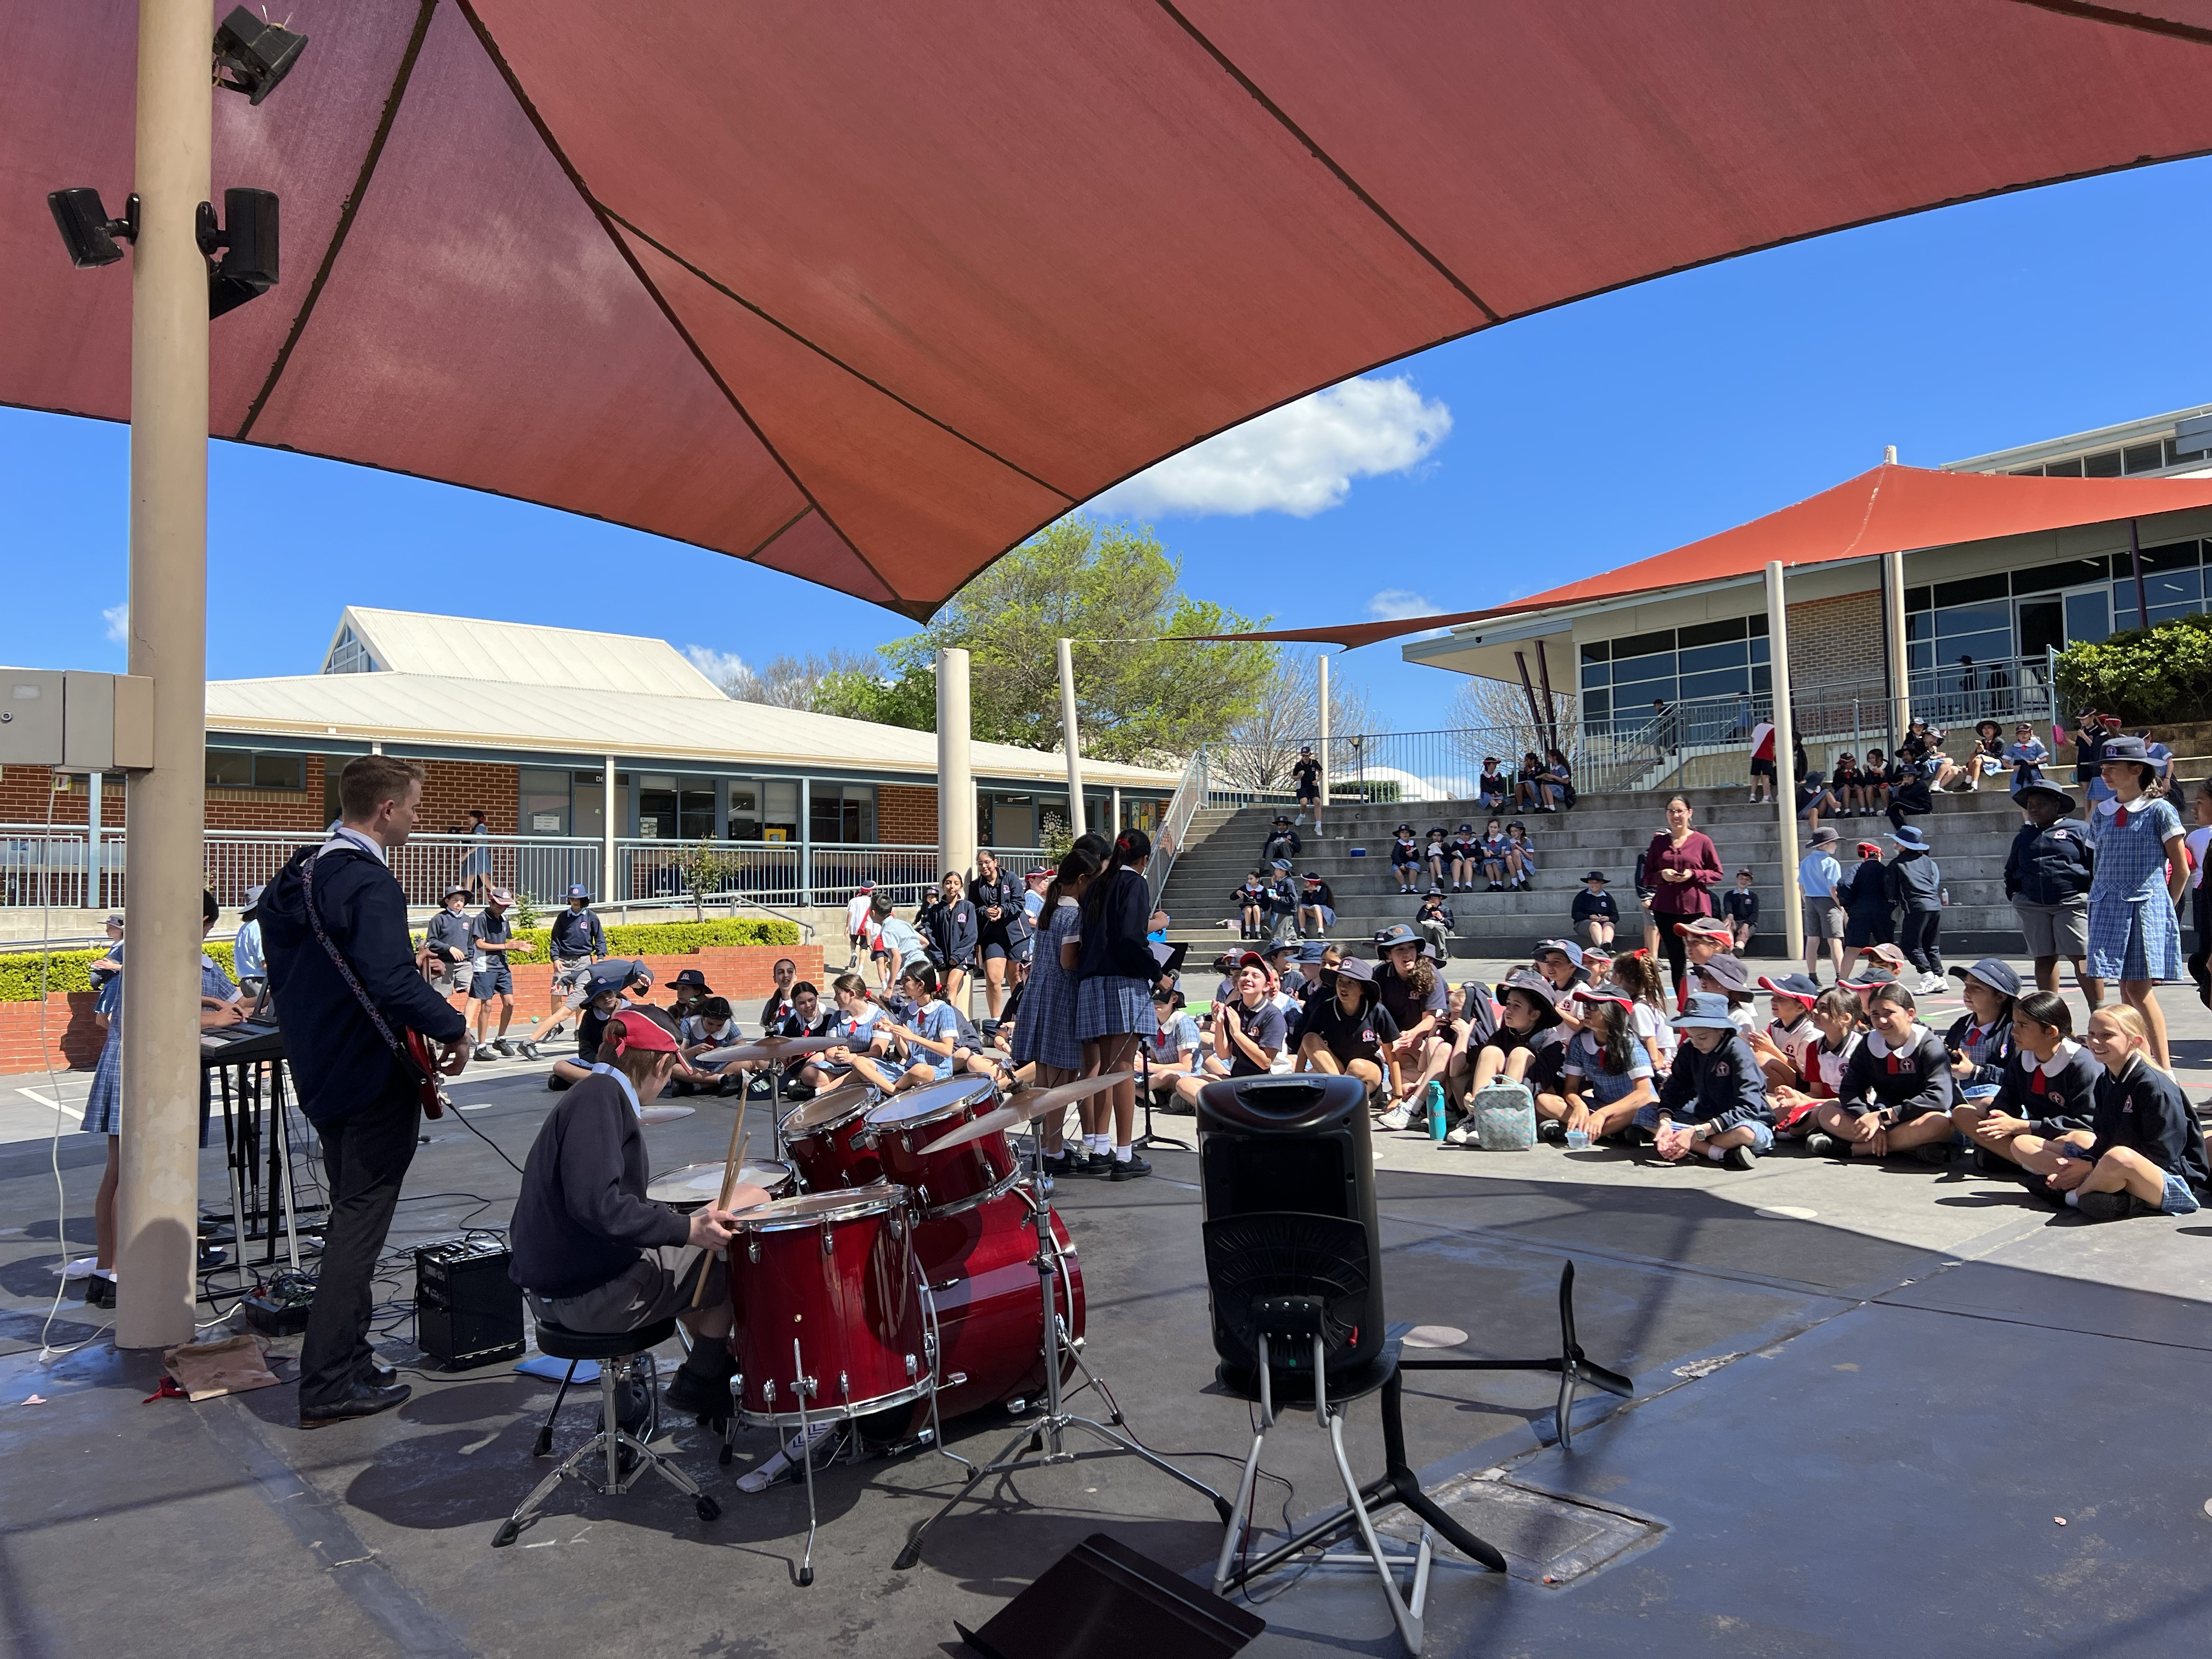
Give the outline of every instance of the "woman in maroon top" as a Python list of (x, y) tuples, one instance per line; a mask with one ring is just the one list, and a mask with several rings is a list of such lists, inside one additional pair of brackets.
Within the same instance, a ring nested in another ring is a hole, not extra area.
[(1656, 923), (1673, 984), (1679, 989), (1686, 972), (1685, 944), (1674, 926), (1680, 921), (1711, 914), (1712, 906), (1707, 890), (1724, 872), (1711, 838), (1692, 827), (1692, 806), (1679, 794), (1670, 797), (1666, 805), (1667, 830), (1655, 836), (1645, 855), (1644, 878), (1653, 893), (1643, 902)]

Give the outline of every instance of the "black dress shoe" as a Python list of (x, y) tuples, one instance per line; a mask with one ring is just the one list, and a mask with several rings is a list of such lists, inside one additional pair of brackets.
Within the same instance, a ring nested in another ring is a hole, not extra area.
[(402, 1404), (412, 1395), (410, 1385), (399, 1384), (381, 1387), (358, 1381), (348, 1393), (330, 1401), (310, 1404), (303, 1401), (301, 1407), (300, 1428), (312, 1430), (356, 1419), (373, 1416)]
[(357, 1375), (362, 1382), (376, 1388), (389, 1388), (398, 1382), (398, 1371), (373, 1353), (363, 1364)]

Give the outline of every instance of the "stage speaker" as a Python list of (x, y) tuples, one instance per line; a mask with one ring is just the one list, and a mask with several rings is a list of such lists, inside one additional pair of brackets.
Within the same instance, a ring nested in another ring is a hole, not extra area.
[(1155, 1659), (1226, 1659), (1266, 1629), (1264, 1620), (1102, 1534), (1092, 1534), (975, 1632), (955, 1623), (963, 1642), (986, 1659), (1125, 1659), (1133, 1653)]
[[(1197, 1110), (1204, 1231), (1213, 1340), (1227, 1383), (1249, 1389), (1257, 1373), (1255, 1329), (1273, 1297), (1322, 1296), (1318, 1321), (1328, 1377), (1364, 1370), (1382, 1353), (1384, 1334), (1382, 1273), (1364, 1085), (1351, 1077), (1304, 1073), (1215, 1080), (1200, 1090)], [(1271, 1370), (1311, 1371), (1311, 1344), (1277, 1342), (1268, 1350)]]
[(416, 1249), (416, 1341), (429, 1360), (447, 1370), (467, 1369), (517, 1357), (525, 1351), (521, 1294), (507, 1275), (512, 1255), (505, 1245), (488, 1237), (474, 1236), (428, 1244)]

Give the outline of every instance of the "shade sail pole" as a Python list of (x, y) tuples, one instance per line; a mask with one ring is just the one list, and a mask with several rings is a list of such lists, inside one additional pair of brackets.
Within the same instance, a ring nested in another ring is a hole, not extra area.
[(939, 848), (943, 871), (970, 871), (975, 864), (976, 813), (971, 758), (970, 654), (965, 649), (945, 647), (937, 655), (938, 816)]
[(118, 1201), (117, 1346), (144, 1349), (191, 1339), (198, 1178), (198, 1124), (205, 743), (205, 569), (209, 386), (208, 270), (195, 236), (196, 208), (210, 196), (212, 144), (210, 12), (204, 0), (141, 0), (138, 19), (135, 187), (142, 205), (132, 270), (130, 484), (129, 672), (155, 684), (153, 768), (126, 781), (127, 866), (130, 881)]
[(1087, 832), (1084, 800), (1071, 641), (1064, 637), (1057, 641), (1057, 661), (1060, 691), (1064, 745), (1068, 784), (1071, 831), (1078, 838)]
[(602, 903), (614, 903), (617, 898), (617, 839), (622, 830), (617, 808), (617, 757), (611, 754), (604, 757), (602, 846)]
[[(1905, 635), (1905, 605), (1902, 551), (1888, 551), (1882, 556), (1882, 573), (1890, 730), (1885, 733), (1885, 746), (1893, 748), (1895, 742), (1910, 729), (1909, 660)], [(1778, 685), (1782, 684), (1778, 665), (1773, 670)]]
[(1769, 562), (1765, 568), (1765, 588), (1769, 627), (1772, 715), (1776, 739), (1777, 777), (1785, 768), (1792, 770), (1792, 782), (1776, 789), (1787, 957), (1794, 963), (1805, 955), (1802, 895), (1799, 878), (1794, 762), (1796, 738), (1790, 694), (1790, 671), (1784, 567), (1779, 562)]
[(2139, 538), (2138, 521), (2131, 517), (2129, 521), (2131, 566), (2138, 611), (2139, 627), (2147, 631), (2150, 625), (2148, 611), (2146, 588)]
[(1331, 732), (1330, 673), (1328, 655), (1325, 651), (1318, 655), (1318, 724), (1319, 801), (1323, 807), (1330, 803), (1328, 757)]

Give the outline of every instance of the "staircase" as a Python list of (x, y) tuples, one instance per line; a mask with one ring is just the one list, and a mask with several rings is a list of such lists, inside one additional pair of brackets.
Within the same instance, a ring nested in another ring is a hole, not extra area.
[[(1602, 870), (1622, 911), (1624, 945), (1642, 943), (1632, 881), (1635, 857), (1663, 827), (1665, 792), (1589, 793), (1568, 813), (1522, 815), (1540, 866), (1526, 893), (1446, 892), (1458, 926), (1451, 944), (1455, 957), (1524, 958), (1540, 939), (1570, 936), (1570, 909), (1586, 870)], [(2002, 789), (1987, 787), (1977, 793), (1939, 795), (1934, 812), (1911, 820), (1929, 838), (1953, 903), (1944, 915), (1942, 942), (1947, 962), (2019, 952), (2017, 920), (2001, 888), (2004, 859), (2021, 817)], [(1351, 947), (1394, 922), (1412, 921), (1419, 897), (1398, 894), (1388, 860), (1392, 831), (1400, 822), (1412, 822), (1421, 839), (1432, 824), (1451, 830), (1464, 820), (1480, 827), (1486, 816), (1471, 803), (1428, 803), (1419, 806), (1339, 805), (1326, 811), (1324, 839), (1299, 824), (1304, 845), (1294, 873), (1319, 872), (1335, 892), (1338, 922), (1330, 937)], [(1238, 941), (1231, 891), (1255, 865), (1279, 804), (1206, 810), (1194, 816), (1159, 902), (1173, 918), (1169, 938), (1189, 943), (1194, 972)], [(1785, 945), (1776, 808), (1747, 805), (1744, 787), (1689, 789), (1695, 825), (1713, 838), (1732, 886), (1735, 870), (1751, 868), (1763, 914), (1749, 956), (1778, 957)], [(1842, 837), (1835, 851), (1847, 871), (1856, 861), (1855, 842), (1876, 841), (1890, 854), (1887, 817), (1829, 819)], [(1810, 834), (1799, 820), (1801, 853)]]

